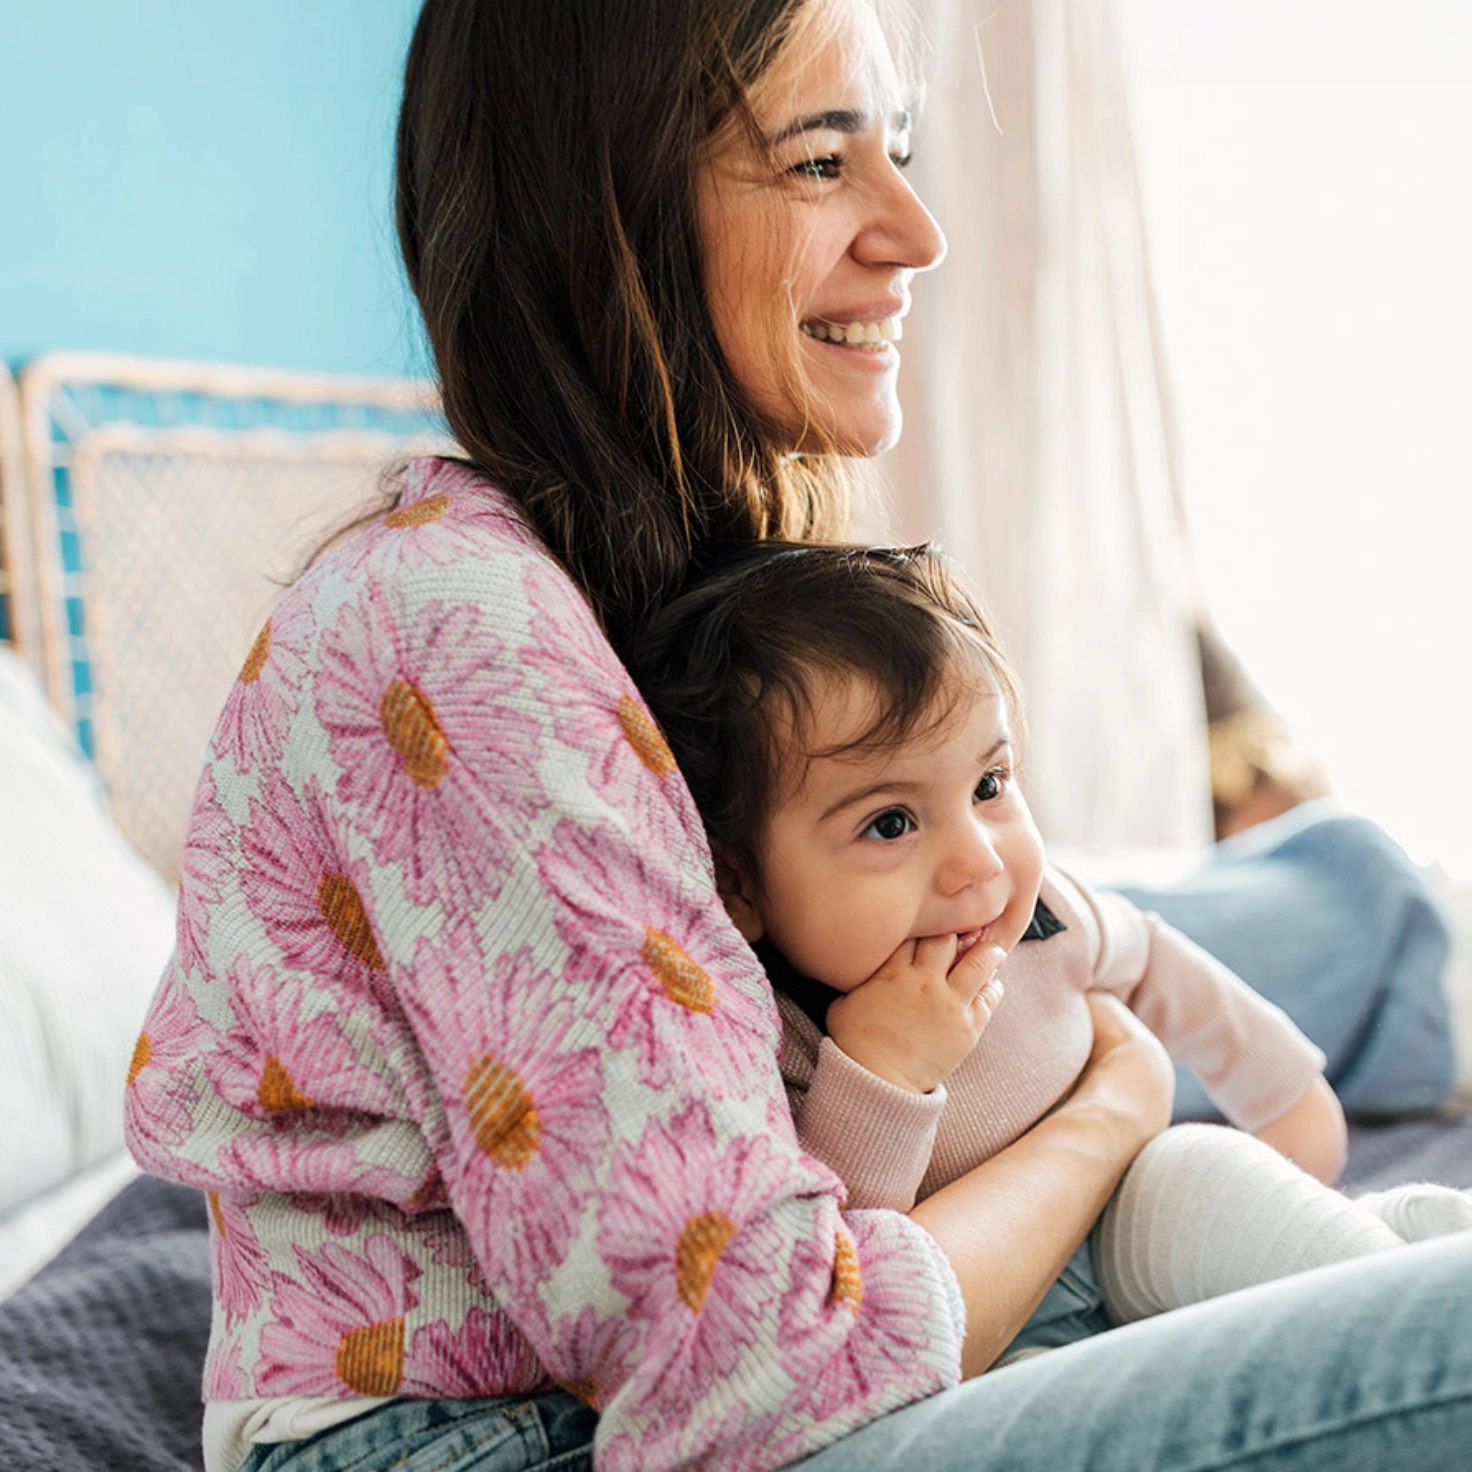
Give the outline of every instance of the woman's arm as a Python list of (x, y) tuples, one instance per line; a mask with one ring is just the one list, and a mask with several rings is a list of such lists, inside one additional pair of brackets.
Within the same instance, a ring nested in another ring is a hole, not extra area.
[(956, 1272), (969, 1316), (961, 1370), (967, 1378), (984, 1372), (1017, 1334), (1090, 1229), (1139, 1148), (1169, 1123), (1174, 1084), (1173, 1068), (1162, 1045), (1118, 999), (1102, 993), (1089, 994), (1096, 1039), (1088, 1068), (1068, 1099), (1011, 1146), (916, 1206), (909, 1215), (935, 1238)]

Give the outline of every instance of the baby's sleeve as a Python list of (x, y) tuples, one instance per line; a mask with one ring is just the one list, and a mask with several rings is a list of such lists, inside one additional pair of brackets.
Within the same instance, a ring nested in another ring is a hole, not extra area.
[(1295, 1104), (1322, 1074), (1327, 1059), (1281, 1009), (1260, 995), (1230, 969), (1155, 914), (1141, 911), (1121, 895), (1094, 891), (1074, 880), (1077, 891), (1099, 935), (1094, 974), (1098, 986), (1116, 992), (1165, 1044), (1173, 1060), (1195, 1072), (1213, 1103), (1231, 1123), (1245, 1130), (1257, 1131)]
[(896, 1087), (853, 1061), (786, 996), (777, 997), (782, 1026), (781, 1068), (801, 1147), (837, 1174), (844, 1184), (847, 1208), (908, 1211), (913, 1207), (933, 1151), (937, 1127), (947, 1096), (943, 1085), (924, 1095)]

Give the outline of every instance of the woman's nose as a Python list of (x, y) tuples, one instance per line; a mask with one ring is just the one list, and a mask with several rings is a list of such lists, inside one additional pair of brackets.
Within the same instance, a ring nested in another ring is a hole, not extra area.
[(946, 254), (947, 244), (939, 225), (899, 170), (892, 166), (877, 199), (873, 222), (855, 240), (855, 253), (868, 263), (896, 266), (913, 271), (928, 270), (939, 264)]

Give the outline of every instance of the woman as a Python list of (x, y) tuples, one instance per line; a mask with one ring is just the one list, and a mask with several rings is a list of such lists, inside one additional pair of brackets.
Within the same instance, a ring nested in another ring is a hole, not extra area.
[(1350, 1277), (1318, 1277), (1155, 1321), (975, 1379), (1004, 1350), (1057, 1277), (1136, 1151), (1168, 1121), (1172, 1080), (1161, 1050), (1121, 1010), (1098, 1003), (1092, 1061), (1076, 1092), (1018, 1143), (911, 1212), (842, 1213), (840, 1183), (797, 1148), (776, 1065), (777, 1021), (766, 981), (720, 909), (695, 808), (612, 650), (715, 542), (837, 528), (845, 457), (876, 452), (899, 432), (893, 341), (912, 273), (937, 263), (943, 241), (903, 178), (910, 118), (871, 0), (428, 0), (410, 52), (399, 138), (399, 229), (466, 464), (419, 462), (390, 515), (317, 565), (285, 596), (250, 653), (213, 738), (184, 853), (178, 941), (128, 1079), (128, 1139), (146, 1168), (210, 1192), (216, 1309), (205, 1387), (209, 1469), (574, 1467), (599, 1467), (1146, 1466), (1391, 1465), (1408, 1438), (1422, 1466), (1452, 1466), (1472, 1437), (1472, 1254), (1462, 1240), (1416, 1248)]

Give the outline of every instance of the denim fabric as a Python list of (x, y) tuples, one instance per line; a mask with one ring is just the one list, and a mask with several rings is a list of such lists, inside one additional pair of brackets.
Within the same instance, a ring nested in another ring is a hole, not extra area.
[(1460, 1234), (1237, 1293), (1037, 1355), (885, 1416), (796, 1465), (803, 1472), (1220, 1472), (1466, 1472), (1472, 1465), (1472, 1234)]
[[(1438, 1104), (1453, 1086), (1455, 1062), (1444, 977), (1449, 947), (1449, 930), (1428, 878), (1378, 826), (1321, 801), (1305, 804), (1215, 846), (1211, 861), (1186, 879), (1165, 887), (1117, 886), (1136, 906), (1155, 912), (1230, 967), (1262, 994), (1283, 1008), (1328, 1057), (1327, 1076), (1350, 1112), (1373, 1115), (1425, 1110)], [(1210, 1118), (1215, 1114), (1194, 1075), (1180, 1073), (1176, 1102), (1176, 1118)]]
[[(1269, 1284), (1056, 1348), (880, 1418), (794, 1466), (809, 1472), (1204, 1472), (1465, 1472), (1472, 1463), (1472, 1234), (1461, 1234)], [(568, 1395), (555, 1393), (525, 1401), (398, 1401), (301, 1444), (257, 1448), (243, 1472), (588, 1472), (595, 1416)], [(1080, 1303), (1054, 1297), (1055, 1314), (1040, 1311), (1030, 1329), (1086, 1324), (1087, 1274), (1064, 1274)]]
[(1091, 1235), (1079, 1248), (1023, 1328), (999, 1358), (1005, 1359), (1023, 1350), (1057, 1348), (1106, 1331), (1110, 1326), (1095, 1273)]
[(396, 1400), (305, 1441), (256, 1447), (240, 1472), (591, 1472), (595, 1413), (568, 1394), (558, 1391), (527, 1399), (512, 1397), (477, 1400)]

